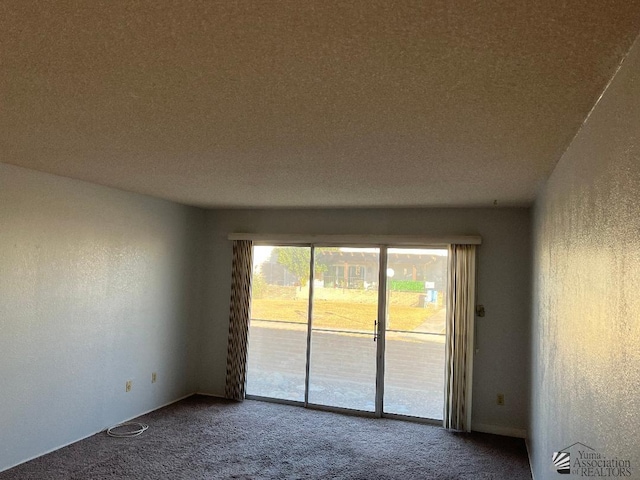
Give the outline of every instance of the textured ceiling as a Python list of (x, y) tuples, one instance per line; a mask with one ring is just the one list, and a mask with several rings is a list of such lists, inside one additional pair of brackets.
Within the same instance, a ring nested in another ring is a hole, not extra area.
[(434, 206), (525, 205), (530, 203), (588, 114), (640, 30), (640, 1), (481, 0), (252, 1), (4, 1), (0, 3), (0, 161), (190, 204), (209, 207)]

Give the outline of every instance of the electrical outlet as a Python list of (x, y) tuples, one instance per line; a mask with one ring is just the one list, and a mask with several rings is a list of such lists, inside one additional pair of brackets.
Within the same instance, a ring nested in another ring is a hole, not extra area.
[(155, 372), (153, 372), (151, 376), (151, 382), (154, 383), (157, 381), (157, 373)]
[(504, 406), (505, 402), (505, 399), (504, 394), (500, 393), (498, 393), (496, 399), (496, 401), (497, 405)]
[(130, 380), (126, 382), (125, 392), (130, 392), (132, 388), (132, 381)]

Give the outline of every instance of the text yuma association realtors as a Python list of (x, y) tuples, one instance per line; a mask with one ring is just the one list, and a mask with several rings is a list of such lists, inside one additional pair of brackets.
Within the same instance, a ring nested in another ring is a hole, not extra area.
[(608, 459), (603, 455), (597, 452), (589, 452), (579, 451), (577, 456), (571, 465), (571, 474), (587, 477), (628, 477), (632, 475), (631, 460)]

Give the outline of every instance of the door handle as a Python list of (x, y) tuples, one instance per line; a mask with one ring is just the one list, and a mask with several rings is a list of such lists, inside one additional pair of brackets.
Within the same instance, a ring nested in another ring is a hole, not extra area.
[(374, 333), (373, 340), (374, 342), (377, 341), (378, 332), (377, 325), (377, 320), (374, 320)]

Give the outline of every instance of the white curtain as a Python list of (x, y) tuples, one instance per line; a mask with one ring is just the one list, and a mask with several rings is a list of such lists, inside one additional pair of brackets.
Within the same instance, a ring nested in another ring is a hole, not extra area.
[(473, 366), (476, 268), (476, 245), (449, 245), (449, 255), (447, 301), (447, 332), (446, 355), (445, 386), (444, 428), (462, 431), (471, 431), (471, 391)]
[(250, 314), (253, 242), (246, 240), (235, 240), (233, 244), (233, 257), (229, 328), (225, 394), (227, 398), (240, 401), (244, 400), (245, 394), (246, 365), (247, 355), (247, 345)]

